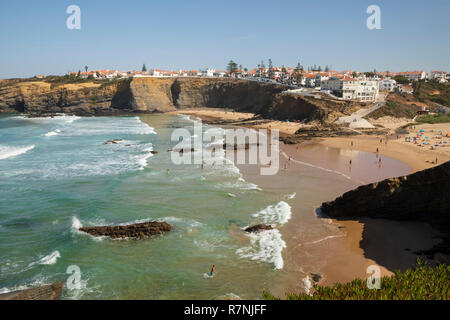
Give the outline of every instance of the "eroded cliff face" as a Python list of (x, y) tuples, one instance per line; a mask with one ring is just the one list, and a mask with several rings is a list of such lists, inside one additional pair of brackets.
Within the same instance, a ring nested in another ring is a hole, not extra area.
[(363, 186), (348, 192), (333, 201), (322, 203), (321, 211), (332, 218), (341, 219), (356, 219), (360, 217), (381, 218), (397, 220), (423, 221), (442, 231), (450, 232), (450, 161), (438, 166), (406, 176), (388, 179), (375, 183)]
[(8, 81), (2, 81), (0, 84), (0, 112), (49, 113), (55, 113), (59, 112), (79, 114), (94, 113), (99, 113), (104, 112), (110, 109), (112, 99), (117, 91), (117, 85), (102, 86), (99, 84), (89, 82), (85, 83), (57, 85), (40, 81), (28, 81), (24, 82)]
[(8, 80), (0, 82), (0, 112), (50, 113), (59, 112), (81, 114), (101, 114), (123, 112), (162, 112), (192, 108), (226, 108), (244, 112), (252, 112), (267, 118), (283, 120), (313, 120), (326, 121), (329, 115), (334, 112), (331, 105), (319, 100), (315, 100), (281, 93), (287, 88), (281, 85), (224, 78), (151, 78), (147, 77), (122, 80), (112, 84), (104, 85), (92, 82), (58, 85), (47, 83), (43, 81), (20, 81)]

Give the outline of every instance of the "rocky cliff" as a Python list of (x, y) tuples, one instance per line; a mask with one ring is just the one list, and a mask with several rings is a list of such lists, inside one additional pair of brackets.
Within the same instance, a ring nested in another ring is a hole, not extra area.
[(326, 121), (330, 115), (335, 114), (337, 108), (330, 102), (281, 93), (287, 88), (281, 85), (225, 78), (133, 78), (105, 84), (90, 82), (67, 84), (56, 84), (39, 81), (4, 80), (0, 82), (0, 112), (51, 113), (61, 112), (79, 114), (103, 114), (123, 112), (143, 112), (147, 113), (171, 111), (179, 109), (196, 108), (227, 108), (239, 111), (256, 113), (266, 118), (298, 120), (313, 120)]
[(353, 220), (361, 217), (380, 218), (404, 221), (418, 221), (425, 222), (444, 233), (445, 241), (439, 247), (439, 251), (450, 254), (450, 161), (438, 166), (406, 176), (388, 179), (375, 183), (363, 186), (348, 192), (333, 201), (322, 204), (321, 211), (329, 217), (344, 220), (349, 219)]
[(323, 203), (321, 208), (322, 212), (331, 217), (344, 219), (358, 217), (384, 218), (398, 220), (413, 220), (429, 222), (440, 228), (450, 226), (450, 161), (441, 165), (406, 176), (387, 179), (380, 182), (358, 187), (357, 189), (348, 192), (333, 201), (329, 202)]

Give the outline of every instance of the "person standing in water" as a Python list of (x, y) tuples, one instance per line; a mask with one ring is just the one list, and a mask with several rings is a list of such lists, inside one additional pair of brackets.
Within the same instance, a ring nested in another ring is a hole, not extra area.
[(210, 270), (210, 275), (212, 278), (215, 274), (215, 265), (213, 265), (211, 271)]

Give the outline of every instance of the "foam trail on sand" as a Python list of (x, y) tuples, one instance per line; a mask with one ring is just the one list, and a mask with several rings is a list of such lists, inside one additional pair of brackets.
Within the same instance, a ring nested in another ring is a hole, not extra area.
[[(321, 170), (336, 174), (340, 175), (346, 178), (347, 179), (351, 180), (353, 179), (349, 176), (341, 172), (328, 169), (318, 166), (308, 163), (290, 158), (291, 160), (291, 161), (307, 166), (315, 168)], [(287, 159), (289, 159), (289, 156), (284, 152), (282, 152), (282, 155)]]
[(1, 146), (0, 144), (0, 160), (9, 158), (17, 156), (25, 153), (29, 151), (30, 150), (34, 149), (35, 145), (32, 145), (23, 147), (19, 147)]

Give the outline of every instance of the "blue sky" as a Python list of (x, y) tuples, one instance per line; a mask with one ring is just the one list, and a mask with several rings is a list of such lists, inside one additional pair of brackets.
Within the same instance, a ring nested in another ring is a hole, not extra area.
[[(183, 0), (157, 1), (89, 0), (53, 0), (31, 1), (16, 0), (0, 2), (0, 78), (22, 77), (40, 74), (63, 74), (69, 71), (77, 71), (87, 65), (92, 69), (116, 69), (125, 70), (140, 69), (144, 62), (148, 68), (177, 69), (197, 69), (209, 66), (224, 70), (230, 58), (248, 68), (254, 68), (262, 59), (266, 63), (270, 57), (275, 65), (295, 66), (299, 60), (304, 66), (313, 65), (330, 66), (335, 70), (353, 69), (358, 70), (443, 70), (450, 71), (450, 0), (419, 1), (415, 0), (325, 0), (269, 1), (259, 0), (223, 1)], [(66, 7), (76, 3), (81, 9), (81, 30), (70, 30), (66, 28)], [(366, 26), (366, 9), (372, 3), (381, 7), (381, 30), (369, 30)]]

